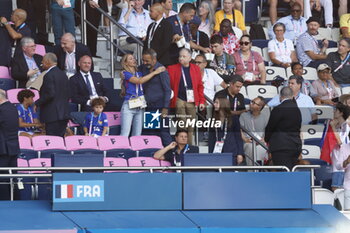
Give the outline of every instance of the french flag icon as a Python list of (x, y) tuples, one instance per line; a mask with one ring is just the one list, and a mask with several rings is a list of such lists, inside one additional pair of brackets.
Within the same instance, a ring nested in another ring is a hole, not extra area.
[(63, 184), (59, 185), (55, 185), (55, 198), (67, 199), (68, 198), (73, 198), (73, 185), (71, 184)]

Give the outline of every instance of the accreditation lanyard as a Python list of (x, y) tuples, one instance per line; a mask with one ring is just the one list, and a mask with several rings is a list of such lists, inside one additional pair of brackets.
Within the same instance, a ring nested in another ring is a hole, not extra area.
[(27, 24), (25, 23), (21, 24), (17, 29), (17, 32), (21, 29)]
[(158, 25), (157, 22), (153, 22), (155, 23), (152, 27), (150, 31), (150, 33), (148, 41), (148, 48), (150, 48), (151, 41), (153, 40), (154, 35), (157, 28), (160, 23), (160, 21)]
[(330, 83), (327, 79), (326, 84), (327, 82), (327, 88), (326, 86), (323, 81), (322, 84), (323, 88), (327, 91), (329, 98), (330, 99), (332, 99), (332, 88)]
[(186, 91), (188, 86), (187, 83), (186, 78), (183, 68), (181, 68), (181, 71), (184, 84)]
[[(296, 37), (296, 34), (298, 34), (302, 33), (302, 23), (301, 19), (299, 20), (297, 20), (291, 19), (293, 25), (293, 29)], [(298, 24), (299, 21), (299, 27), (298, 27), (297, 23)]]
[[(234, 107), (233, 111), (237, 111), (237, 109), (238, 101), (236, 95), (234, 98), (233, 96), (234, 103), (233, 107), (234, 105)], [(230, 96), (228, 93), (227, 98), (229, 101)]]
[[(196, 36), (197, 39), (196, 40), (197, 45), (199, 45), (199, 31), (197, 31)], [(192, 35), (190, 32), (189, 36), (190, 34), (190, 40), (192, 41), (193, 40)]]
[(287, 48), (286, 41), (285, 39), (283, 43), (284, 45), (284, 51), (282, 51), (282, 47), (281, 49), (280, 44), (277, 40), (278, 39), (273, 40), (275, 41), (275, 44), (280, 54), (280, 56), (287, 56)]
[[(241, 51), (239, 51), (239, 53), (242, 63), (243, 67), (246, 72), (248, 72), (248, 67), (247, 67), (249, 60), (249, 56), (247, 61), (244, 61), (243, 56)], [(256, 71), (255, 70), (255, 61), (253, 52), (251, 52), (252, 61), (253, 65), (253, 69), (252, 72)]]
[(227, 129), (228, 125), (227, 127), (228, 123), (227, 118), (225, 118), (224, 125), (225, 125), (224, 128), (224, 134), (222, 138), (221, 137), (219, 141), (219, 138), (218, 130), (219, 129), (215, 128), (216, 134), (216, 140), (217, 142), (220, 141), (225, 141), (227, 134)]
[[(91, 136), (93, 132), (92, 130), (92, 126), (94, 117), (94, 113), (92, 111), (91, 116), (91, 118), (89, 130), (89, 136)], [(98, 115), (97, 124), (97, 126), (100, 120), (101, 114), (103, 113), (101, 113)]]
[[(184, 35), (184, 37), (186, 41), (186, 36), (185, 36), (183, 28), (184, 26), (181, 22), (179, 17), (177, 14), (177, 20), (180, 27), (181, 33), (183, 37)], [(188, 33), (187, 35), (190, 39), (191, 36), (189, 32), (189, 28), (188, 31), (187, 30)], [(185, 26), (187, 25), (187, 27), (188, 27), (187, 23)]]
[[(140, 89), (142, 93), (143, 91), (143, 89), (142, 84), (136, 84), (136, 94), (137, 98), (139, 95), (139, 91), (138, 90), (140, 85)], [(136, 72), (135, 75), (139, 80), (140, 78), (138, 72)]]
[[(181, 159), (182, 158), (178, 158), (180, 159), (180, 161), (177, 161), (176, 158), (176, 151), (175, 149), (174, 156), (174, 164), (177, 166), (181, 166)], [(189, 149), (189, 145), (187, 143), (184, 149), (182, 154), (185, 155), (186, 153)], [(180, 150), (179, 157), (180, 157), (181, 156), (181, 152)]]
[[(144, 11), (143, 10), (142, 14), (139, 14), (135, 11), (133, 11), (133, 13), (135, 17), (136, 21), (140, 28), (140, 29), (143, 28), (144, 25), (146, 25), (146, 16)], [(143, 21), (138, 18), (142, 15), (143, 15), (144, 21)]]
[(341, 63), (341, 65), (337, 67), (334, 71), (334, 73), (338, 71), (338, 70), (343, 68), (343, 67), (346, 63), (350, 57), (350, 53), (349, 51), (346, 57)]

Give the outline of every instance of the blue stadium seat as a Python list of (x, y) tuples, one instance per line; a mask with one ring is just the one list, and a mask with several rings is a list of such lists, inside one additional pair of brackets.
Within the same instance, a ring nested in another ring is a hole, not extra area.
[(255, 46), (260, 47), (262, 49), (269, 46), (268, 45), (269, 40), (255, 39), (256, 40), (252, 40), (252, 45)]
[(6, 90), (7, 92), (7, 90), (14, 89), (16, 86), (15, 80), (11, 79), (0, 78), (0, 89)]
[(106, 151), (106, 157), (117, 157), (127, 159), (132, 157), (136, 157), (136, 151), (134, 151), (130, 149), (114, 149)]
[(70, 151), (59, 149), (51, 149), (47, 150), (43, 150), (39, 152), (40, 156), (40, 158), (51, 158), (53, 154), (66, 154), (70, 155), (71, 153)]
[(78, 149), (80, 150), (75, 150), (73, 151), (74, 155), (86, 154), (90, 154), (103, 155), (103, 151), (96, 149)]
[(54, 154), (52, 158), (52, 166), (55, 167), (103, 167), (104, 163), (103, 160), (104, 157), (98, 154), (82, 154), (74, 155), (58, 154)]

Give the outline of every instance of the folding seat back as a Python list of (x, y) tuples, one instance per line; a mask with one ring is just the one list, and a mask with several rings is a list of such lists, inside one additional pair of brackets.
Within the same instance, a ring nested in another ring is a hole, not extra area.
[(40, 44), (36, 44), (35, 54), (37, 54), (43, 56), (46, 54), (46, 50), (45, 46)]
[[(107, 157), (105, 158), (104, 159), (104, 167), (127, 167), (128, 165), (127, 160), (123, 158), (115, 158), (111, 157)], [(126, 170), (124, 171), (105, 171), (105, 173), (114, 172), (127, 172)]]
[(320, 155), (321, 151), (320, 152), (320, 147), (312, 145), (303, 145), (302, 149), (302, 153), (303, 159), (320, 159)]
[(344, 87), (342, 88), (341, 89), (341, 93), (339, 93), (339, 94), (343, 93), (341, 94), (350, 94), (350, 87)]
[(257, 85), (251, 85), (247, 87), (247, 91), (249, 99), (253, 99), (260, 95), (261, 96), (265, 98), (270, 99), (274, 97), (274, 96), (278, 94), (277, 88), (275, 86)]
[(59, 149), (64, 150), (66, 149), (63, 138), (58, 136), (48, 136), (44, 135), (42, 136), (36, 136), (32, 138), (33, 148), (34, 150), (39, 151), (51, 149)]
[[(34, 159), (30, 159), (28, 163), (29, 163), (29, 167), (51, 167), (51, 159), (49, 158), (38, 158)], [(45, 171), (34, 171), (31, 173), (48, 173)]]
[(10, 72), (8, 67), (4, 66), (0, 66), (0, 78), (3, 79), (11, 79), (11, 77)]
[(66, 149), (70, 151), (80, 150), (85, 149), (93, 149), (98, 150), (99, 148), (98, 149), (96, 138), (95, 138), (91, 136), (84, 136), (79, 135), (75, 136), (71, 136), (65, 137), (65, 139)]
[(105, 112), (105, 113), (107, 117), (108, 122), (108, 126), (117, 126), (121, 125), (121, 113), (119, 112)]
[(146, 149), (159, 149), (163, 148), (162, 142), (160, 137), (156, 136), (150, 136), (146, 135), (148, 136), (134, 136), (130, 137), (130, 142), (131, 148), (135, 151)]
[(19, 136), (19, 143), (20, 149), (34, 150), (33, 149), (33, 145), (32, 147), (31, 139), (29, 137), (23, 136)]
[(98, 138), (97, 139), (98, 145), (100, 150), (105, 151), (115, 149), (129, 149), (131, 148), (128, 137), (124, 136), (102, 136)]
[(303, 136), (303, 138), (304, 140), (309, 139), (318, 138), (322, 138), (324, 127), (324, 125), (302, 125), (301, 131)]
[(333, 107), (324, 105), (316, 105), (316, 112), (318, 120), (322, 123), (323, 122), (326, 120), (331, 119), (333, 119), (334, 114), (334, 110)]
[(284, 78), (285, 80), (287, 79), (286, 76), (286, 72), (285, 68), (280, 67), (268, 66), (266, 68), (266, 81), (273, 81), (276, 76), (280, 76)]
[[(7, 94), (8, 98), (9, 101), (14, 104), (18, 104), (19, 102), (17, 98), (18, 93), (23, 90), (25, 89), (23, 88), (19, 88), (15, 89), (7, 90)], [(39, 92), (37, 90), (31, 89), (31, 90), (34, 94), (35, 95), (33, 99), (35, 101), (39, 99), (40, 97)]]
[[(132, 157), (134, 158), (129, 158), (128, 161), (129, 167), (159, 167), (160, 165), (160, 161), (150, 157)], [(130, 171), (130, 173), (145, 172), (149, 172), (146, 170), (144, 171)]]

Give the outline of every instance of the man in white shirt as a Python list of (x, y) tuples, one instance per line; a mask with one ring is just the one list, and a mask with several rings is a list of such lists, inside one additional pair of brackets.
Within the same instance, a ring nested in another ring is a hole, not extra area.
[[(137, 0), (133, 1), (129, 1), (128, 8), (123, 9), (118, 22), (124, 27), (132, 34), (136, 37), (143, 41), (146, 39), (147, 31), (148, 26), (153, 22), (150, 17), (148, 10), (143, 9), (143, 5), (146, 0)], [(119, 36), (120, 44), (121, 48), (132, 52), (136, 58), (137, 52), (137, 43), (129, 43), (133, 42), (131, 38), (127, 40), (128, 37), (126, 33), (120, 30)], [(138, 53), (141, 54), (141, 49)], [(143, 47), (140, 45), (140, 49)]]
[(195, 64), (199, 66), (201, 71), (203, 84), (204, 88), (204, 94), (212, 100), (214, 100), (215, 93), (217, 89), (218, 85), (225, 89), (227, 85), (224, 81), (214, 70), (205, 68), (206, 67), (208, 63), (204, 55), (200, 54), (196, 56), (195, 60)]
[[(316, 110), (314, 103), (310, 96), (304, 94), (299, 90), (301, 90), (302, 80), (300, 76), (294, 75), (289, 78), (289, 79), (288, 83), (293, 92), (293, 96), (300, 110), (302, 117), (302, 124), (308, 124), (312, 121), (317, 119)], [(279, 94), (272, 99), (268, 102), (268, 106), (270, 107), (274, 107), (280, 104), (280, 101)]]

